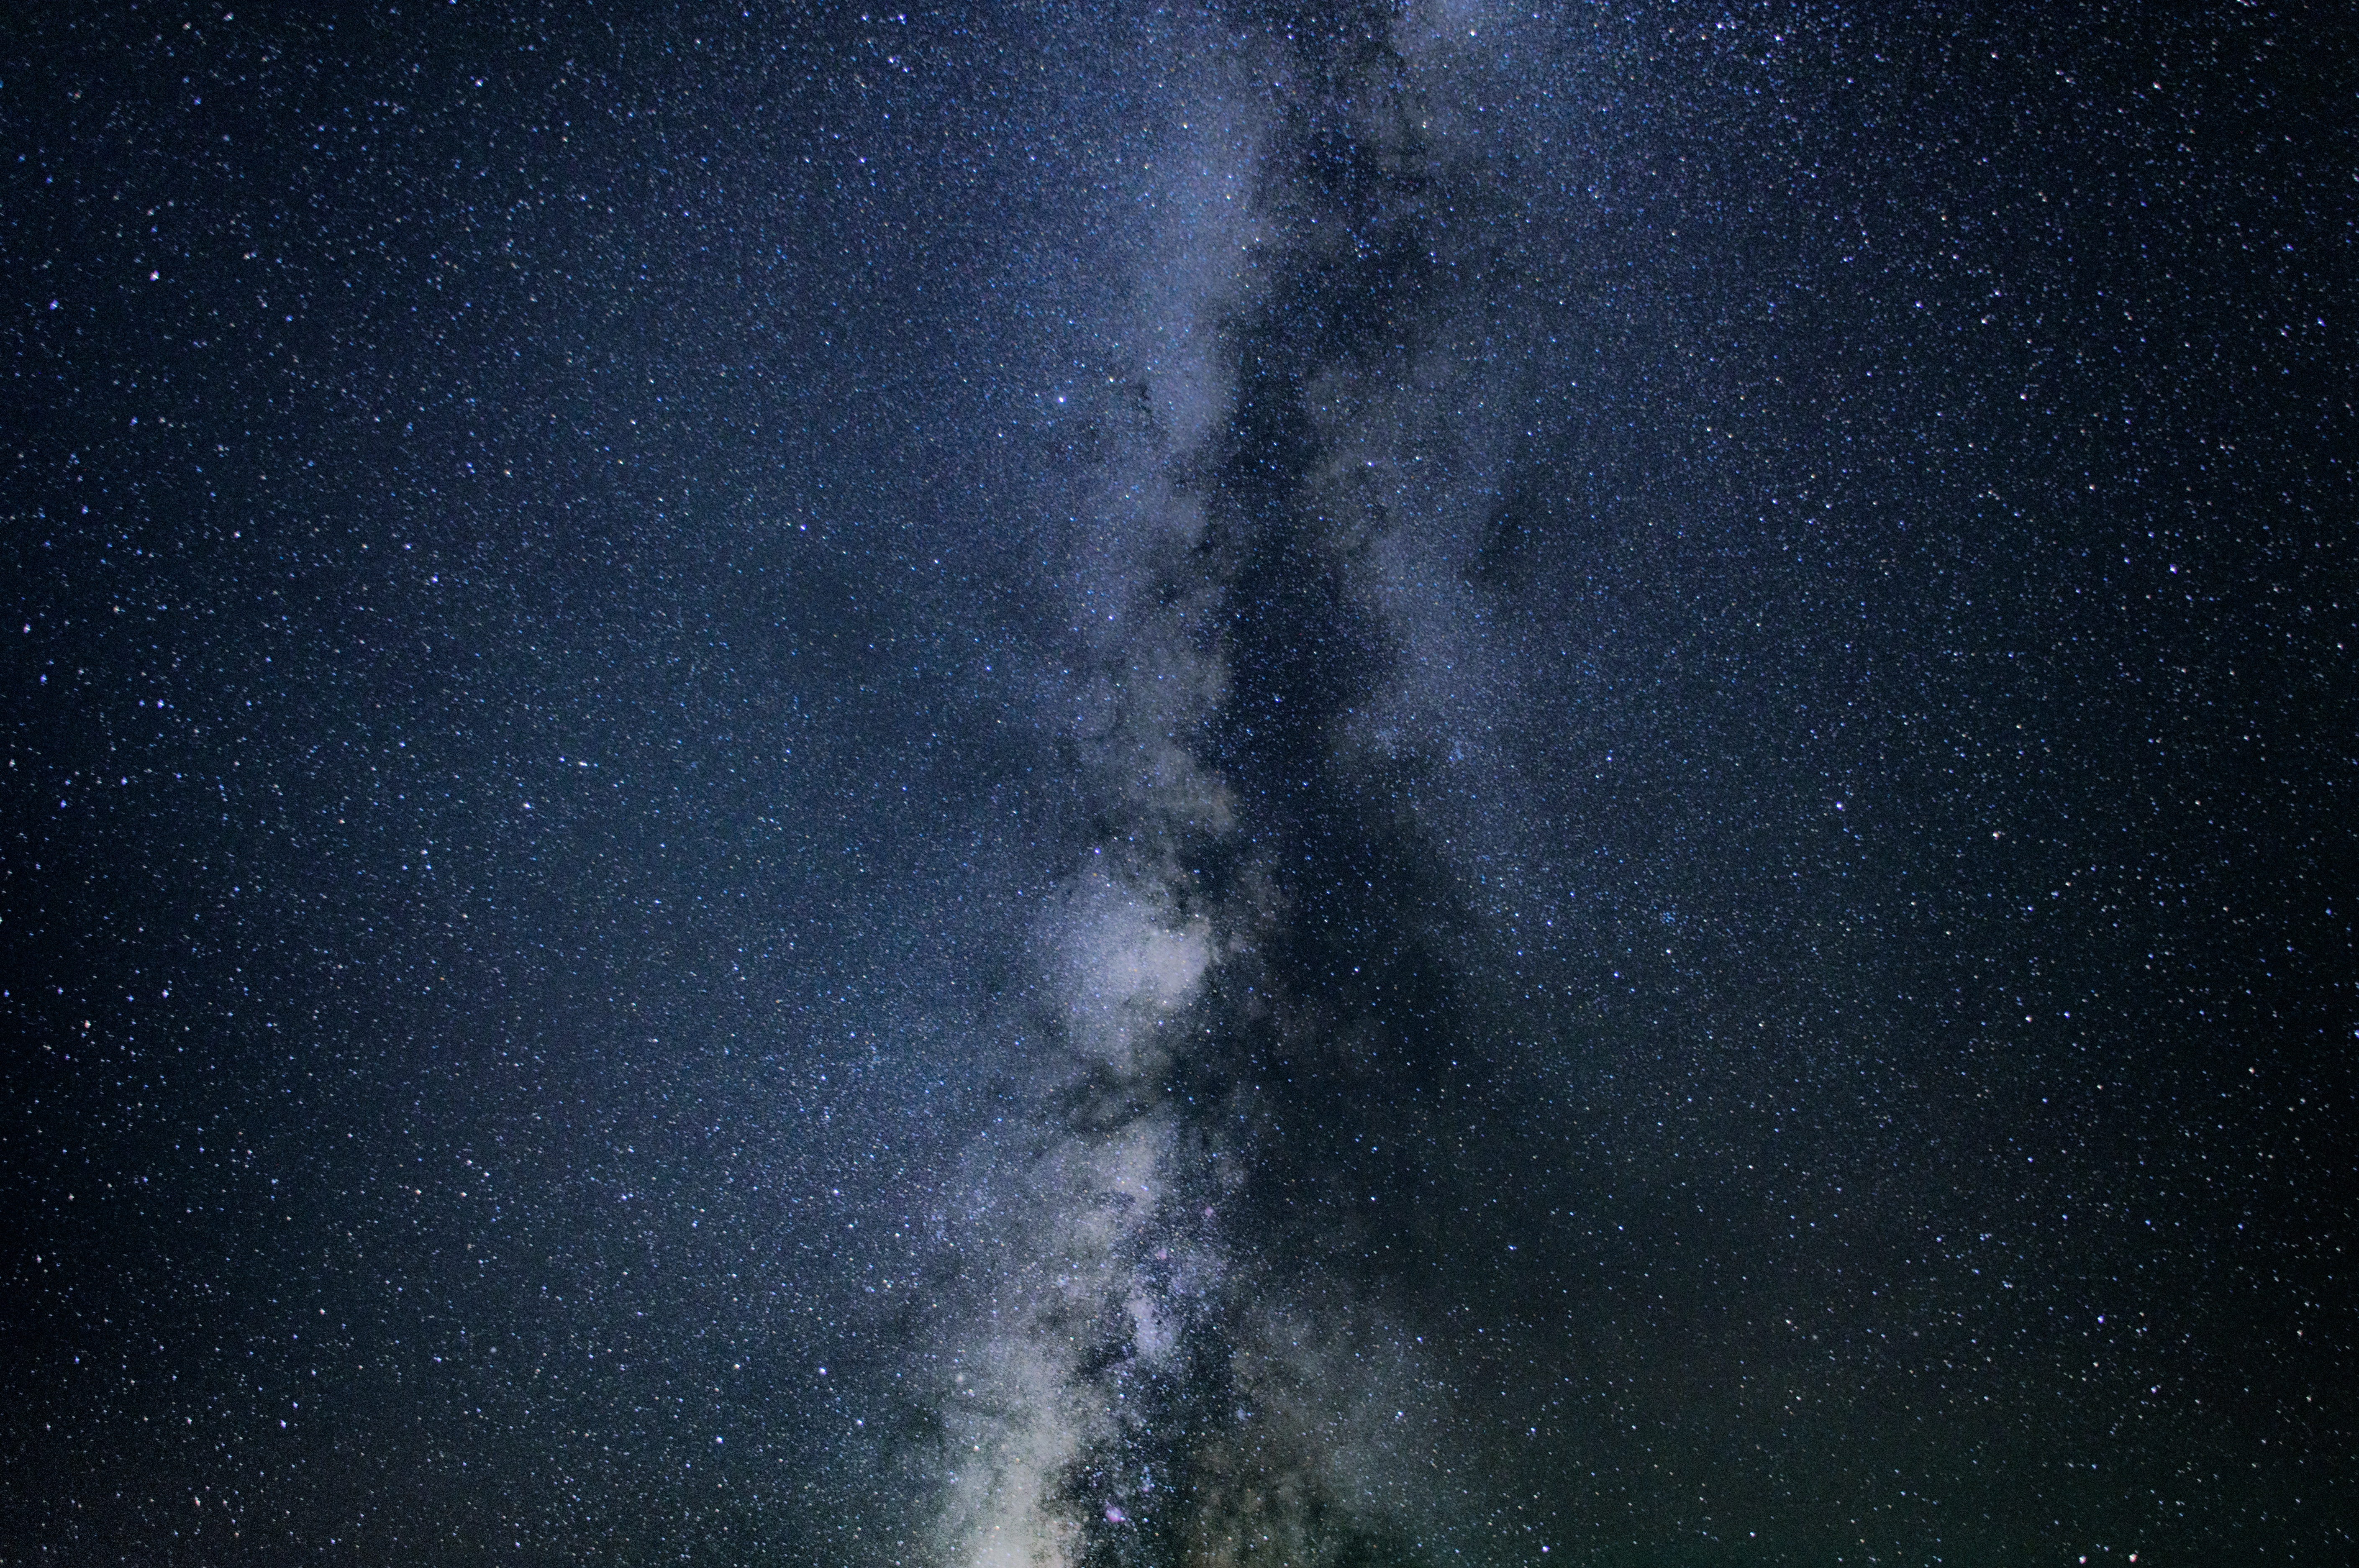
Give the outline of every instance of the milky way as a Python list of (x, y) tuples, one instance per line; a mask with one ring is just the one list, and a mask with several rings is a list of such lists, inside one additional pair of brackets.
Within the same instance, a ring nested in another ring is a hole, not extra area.
[(11, 1238), (0, 1253), (0, 1560), (756, 1562), (1047, 1568), (1149, 1565), (2333, 1560), (2351, 1552), (2353, 1030), (2351, 223), (2342, 33), (2290, 14), (1983, 19), (1837, 9), (1422, 5), (511, 15), (467, 3), (418, 13), (34, 15), (0, 55), (8, 308), (9, 809), (0, 858)]
[[(1445, 214), (1496, 196), (1434, 150), (1430, 105), (1392, 17), (1374, 11), (1309, 38), (1249, 33), (1239, 49), (1212, 26), (1155, 40), (1149, 71), (1172, 96), (1154, 105), (1137, 256), (1108, 338), (1132, 349), (1077, 391), (1102, 455), (1079, 489), (1070, 543), (1075, 690), (1071, 754), (1096, 830), (1032, 932), (1037, 1053), (1016, 1130), (979, 1159), (971, 1206), (995, 1240), (980, 1254), (986, 1318), (947, 1362), (942, 1432), (952, 1492), (943, 1557), (981, 1561), (1308, 1561), (1340, 1554), (1421, 1511), (1405, 1501), (1368, 1508), (1369, 1482), (1414, 1446), (1366, 1418), (1379, 1405), (1428, 1412), (1440, 1391), (1392, 1302), (1322, 1258), (1403, 1223), (1360, 1214), (1349, 1194), (1376, 1184), (1317, 1118), (1347, 1116), (1369, 1160), (1433, 1135), (1353, 1104), (1375, 1093), (1433, 1094), (1447, 1029), (1404, 1022), (1405, 1003), (1448, 975), (1430, 928), (1450, 913), (1423, 900), (1445, 878), (1407, 810), (1353, 807), (1399, 774), (1353, 743), (1352, 720), (1397, 685), (1390, 663), (1417, 629), (1395, 624), (1385, 572), (1434, 520), (1413, 469), (1425, 441), (1473, 460), (1457, 485), (1489, 479), (1481, 416), (1427, 387), (1455, 299), (1436, 282), (1462, 257)], [(1410, 440), (1372, 432), (1390, 404), (1424, 427)], [(1242, 55), (1232, 74), (1186, 69), (1188, 56)]]

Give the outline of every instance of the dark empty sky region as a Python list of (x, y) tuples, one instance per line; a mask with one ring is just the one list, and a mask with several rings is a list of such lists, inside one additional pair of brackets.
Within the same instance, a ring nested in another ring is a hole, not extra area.
[(706, 1563), (973, 1568), (2338, 1563), (2359, 1552), (2354, 583), (2359, 46), (2339, 7), (1479, 4), (977, 6), (18, 5), (0, 23), (5, 807), (0, 842), (0, 1563)]

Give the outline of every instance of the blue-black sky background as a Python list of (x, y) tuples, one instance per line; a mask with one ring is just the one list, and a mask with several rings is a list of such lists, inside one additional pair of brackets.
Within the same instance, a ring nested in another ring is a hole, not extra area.
[(2335, 7), (1408, 5), (976, 8), (20, 5), (0, 23), (0, 547), (7, 599), (0, 926), (0, 1562), (1042, 1563), (2332, 1563), (2355, 1551), (2354, 600), (2358, 51)]

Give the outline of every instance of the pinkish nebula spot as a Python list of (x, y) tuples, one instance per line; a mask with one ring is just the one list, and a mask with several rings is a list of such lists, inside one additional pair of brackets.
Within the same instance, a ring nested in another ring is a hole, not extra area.
[(1105, 1518), (1110, 1523), (1121, 1524), (1128, 1522), (1126, 1516), (1119, 1507), (1110, 1506), (1105, 1510)]

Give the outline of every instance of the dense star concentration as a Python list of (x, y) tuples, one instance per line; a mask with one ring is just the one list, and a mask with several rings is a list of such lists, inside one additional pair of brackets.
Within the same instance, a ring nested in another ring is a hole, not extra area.
[(1962, 10), (1770, 5), (539, 8), (409, 0), (370, 7), (26, 6), (0, 23), (7, 808), (0, 825), (0, 1563), (736, 1563), (1025, 1568), (1347, 1564), (2338, 1562), (2359, 1551), (2354, 934), (2354, 38), (2333, 8)]

